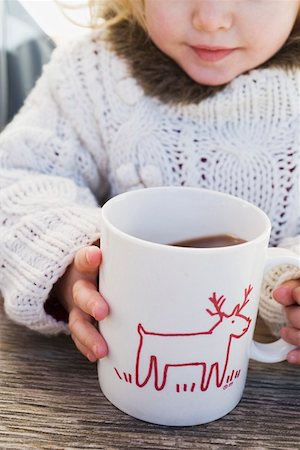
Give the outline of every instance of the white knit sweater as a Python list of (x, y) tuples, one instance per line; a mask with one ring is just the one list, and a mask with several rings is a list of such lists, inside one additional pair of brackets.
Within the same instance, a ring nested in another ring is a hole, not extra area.
[[(56, 50), (38, 82), (21, 111), (0, 137), (0, 151), (1, 273), (0, 284), (7, 314), (15, 321), (38, 331), (51, 334), (67, 330), (67, 326), (45, 313), (44, 304), (54, 284), (67, 268), (79, 248), (99, 238), (100, 203), (108, 197), (134, 188), (167, 185), (198, 186), (230, 193), (246, 199), (262, 208), (269, 216), (273, 224), (271, 245), (285, 245), (300, 254), (299, 179), (300, 70), (286, 72), (282, 69), (259, 69), (238, 77), (222, 91), (196, 105), (180, 106), (168, 106), (153, 98), (145, 96), (135, 80), (130, 77), (126, 64), (90, 35)], [(271, 297), (272, 288), (284, 280), (300, 276), (299, 269), (280, 267), (267, 276), (263, 287), (260, 312), (276, 334), (284, 321), (283, 311)]]

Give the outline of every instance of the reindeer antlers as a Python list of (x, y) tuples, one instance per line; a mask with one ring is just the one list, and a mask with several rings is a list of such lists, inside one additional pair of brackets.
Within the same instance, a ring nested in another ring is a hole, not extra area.
[[(222, 319), (227, 314), (221, 311), (222, 307), (226, 300), (226, 298), (222, 294), (218, 299), (215, 292), (214, 291), (212, 297), (209, 297), (209, 299), (212, 303), (215, 308), (215, 312), (213, 312), (209, 309), (205, 309), (211, 316), (215, 316), (217, 315)], [(249, 285), (248, 288), (244, 288), (244, 299), (243, 303), (239, 304), (236, 305), (231, 315), (239, 315), (242, 310), (249, 302), (250, 301), (249, 296), (253, 289), (253, 286)]]
[(221, 310), (221, 309), (223, 305), (226, 300), (226, 299), (222, 294), (217, 300), (216, 293), (214, 291), (212, 297), (209, 297), (209, 299), (212, 303), (216, 310), (216, 312), (213, 312), (208, 309), (205, 310), (212, 316), (219, 315), (221, 319), (222, 318), (224, 314)]
[(242, 304), (237, 306), (237, 314), (239, 314), (242, 310), (249, 302), (250, 301), (249, 296), (253, 289), (253, 286), (249, 285), (249, 287), (244, 289), (244, 300)]

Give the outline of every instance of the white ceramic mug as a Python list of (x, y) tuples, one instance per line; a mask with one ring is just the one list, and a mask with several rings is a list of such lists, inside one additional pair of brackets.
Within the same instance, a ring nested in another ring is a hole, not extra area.
[[(252, 340), (258, 308), (263, 272), (278, 264), (290, 264), (300, 266), (299, 259), (288, 251), (267, 248), (271, 225), (265, 213), (250, 203), (229, 195), (203, 189), (180, 187), (162, 187), (137, 190), (115, 196), (102, 207), (101, 238), (103, 261), (100, 270), (100, 291), (110, 305), (110, 314), (100, 325), (101, 332), (108, 344), (109, 353), (98, 365), (99, 380), (103, 394), (119, 409), (137, 418), (157, 424), (183, 426), (206, 423), (224, 416), (238, 404), (243, 393), (247, 372), (249, 358), (267, 362), (282, 361), (292, 347), (282, 340), (269, 344), (259, 344)], [(232, 234), (248, 241), (235, 246), (212, 248), (188, 248), (164, 245), (191, 238), (219, 234)]]

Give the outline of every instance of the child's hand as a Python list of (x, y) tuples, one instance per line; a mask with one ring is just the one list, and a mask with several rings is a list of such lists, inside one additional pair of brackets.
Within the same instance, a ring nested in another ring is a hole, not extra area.
[(107, 345), (103, 338), (95, 327), (95, 321), (104, 319), (108, 313), (108, 305), (98, 291), (97, 280), (98, 273), (101, 260), (101, 250), (95, 245), (89, 247), (85, 247), (79, 250), (76, 254), (73, 262), (69, 267), (64, 275), (57, 283), (55, 287), (55, 295), (60, 298), (63, 304), (69, 313), (69, 327), (72, 338), (79, 351), (84, 355), (92, 362), (107, 355)]
[(300, 279), (295, 280), (291, 280), (282, 284), (281, 286), (274, 290), (273, 295), (276, 301), (277, 301), (285, 307), (286, 314), (290, 325), (286, 327), (282, 328), (281, 333), (282, 338), (287, 342), (294, 345), (299, 347), (299, 349), (293, 350), (288, 354), (288, 362), (296, 364), (300, 364)]

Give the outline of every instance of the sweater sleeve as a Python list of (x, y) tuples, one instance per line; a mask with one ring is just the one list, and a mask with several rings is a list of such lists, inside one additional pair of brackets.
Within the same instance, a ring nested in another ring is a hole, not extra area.
[[(278, 287), (284, 282), (288, 280), (300, 278), (300, 269), (294, 266), (286, 265), (282, 265), (276, 267), (265, 275), (262, 286), (260, 303), (259, 308), (259, 313), (269, 328), (273, 335), (278, 337), (280, 334), (280, 329), (288, 323), (284, 312), (284, 307), (277, 303), (273, 298), (272, 293), (274, 289)], [(300, 259), (300, 235), (297, 236), (283, 239), (278, 247), (284, 248), (299, 256)]]
[(62, 321), (58, 321), (45, 312), (44, 305), (54, 284), (63, 274), (79, 248), (95, 241), (99, 238), (100, 201), (106, 194), (107, 184), (104, 173), (105, 157), (98, 125), (93, 113), (92, 100), (88, 92), (85, 76), (79, 66), (83, 53), (89, 58), (88, 77), (95, 69), (88, 43), (84, 42), (65, 49), (57, 49), (29, 97), (20, 112), (0, 135), (0, 262), (1, 266), (0, 285), (6, 313), (13, 321), (43, 333), (54, 334), (67, 330), (67, 325)]

